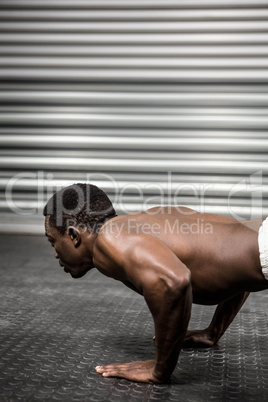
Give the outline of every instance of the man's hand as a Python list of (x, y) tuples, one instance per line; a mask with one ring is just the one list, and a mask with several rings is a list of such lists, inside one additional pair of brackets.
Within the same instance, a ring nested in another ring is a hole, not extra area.
[(224, 301), (218, 305), (215, 312), (211, 322), (207, 329), (201, 330), (194, 330), (192, 331), (188, 330), (184, 339), (183, 347), (210, 347), (216, 344), (224, 333), (235, 317), (239, 311), (249, 295), (249, 292), (243, 292), (237, 294), (231, 298)]
[(154, 372), (155, 360), (150, 360), (148, 361), (139, 361), (128, 363), (118, 363), (107, 365), (102, 366), (98, 366), (94, 369), (99, 373), (104, 377), (118, 377), (133, 381), (158, 384), (162, 382), (155, 377), (153, 373)]
[(209, 347), (213, 346), (216, 342), (212, 339), (212, 335), (209, 329), (206, 329), (202, 330), (188, 330), (185, 337), (182, 347)]

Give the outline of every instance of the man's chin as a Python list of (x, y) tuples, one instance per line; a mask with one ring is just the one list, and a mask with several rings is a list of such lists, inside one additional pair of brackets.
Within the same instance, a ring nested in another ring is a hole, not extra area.
[(72, 277), (72, 278), (77, 279), (78, 279), (84, 276), (88, 271), (88, 270), (81, 272), (78, 274), (74, 274), (70, 272), (69, 272)]
[(64, 271), (72, 276), (72, 278), (77, 279), (82, 277), (92, 268), (90, 267), (84, 267), (84, 269), (78, 268), (77, 271), (74, 267), (74, 269), (72, 269), (68, 267), (64, 267)]

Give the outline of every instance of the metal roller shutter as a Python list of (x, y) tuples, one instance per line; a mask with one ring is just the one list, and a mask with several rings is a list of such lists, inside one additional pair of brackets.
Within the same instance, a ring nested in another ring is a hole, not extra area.
[(240, 217), (268, 215), (267, 197), (268, 193), (268, 114), (268, 1), (226, 0), (160, 0), (97, 0), (45, 0), (1, 0), (0, 5), (0, 121), (1, 167), (0, 188), (0, 227), (2, 232), (43, 233), (42, 207), (50, 194), (65, 185), (88, 180), (104, 189), (115, 202), (117, 211), (122, 213), (165, 204), (187, 205), (202, 211), (230, 214)]

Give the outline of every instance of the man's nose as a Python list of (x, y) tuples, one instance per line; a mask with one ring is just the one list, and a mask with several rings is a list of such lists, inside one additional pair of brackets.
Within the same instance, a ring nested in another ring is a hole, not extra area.
[(54, 256), (57, 260), (59, 257), (56, 251), (55, 252)]

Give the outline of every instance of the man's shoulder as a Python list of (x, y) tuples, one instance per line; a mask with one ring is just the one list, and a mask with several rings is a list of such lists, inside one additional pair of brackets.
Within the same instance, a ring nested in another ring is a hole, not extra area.
[(118, 216), (107, 221), (105, 223), (101, 228), (98, 235), (98, 238), (102, 239), (106, 239), (108, 241), (109, 239), (114, 241), (114, 240), (119, 238), (121, 235), (125, 234), (128, 220), (128, 215), (124, 215), (122, 216)]
[(119, 217), (113, 218), (106, 222), (101, 228), (98, 234), (95, 244), (95, 249), (100, 253), (112, 256), (116, 255), (117, 256), (123, 253), (127, 241), (126, 236), (127, 238), (126, 223), (125, 225), (126, 220), (125, 216), (123, 217)]
[(98, 270), (108, 276), (110, 276), (123, 281), (125, 269), (129, 266), (130, 261), (133, 261), (133, 254), (135, 258), (135, 251), (138, 245), (142, 246), (142, 236), (133, 232), (128, 232), (124, 226), (125, 219), (121, 220), (118, 219), (115, 223), (113, 220), (106, 222), (98, 234), (94, 247), (94, 261)]
[(148, 229), (149, 228), (144, 226), (144, 222), (139, 222), (139, 214), (129, 214), (114, 218), (113, 218), (105, 223), (99, 232), (95, 244), (99, 252), (104, 253), (111, 256), (115, 254), (119, 256), (120, 254), (124, 258), (128, 258), (135, 253), (135, 250), (139, 249), (147, 248), (153, 243), (161, 241)]
[(125, 249), (126, 244), (133, 241), (139, 237), (135, 229), (137, 229), (131, 221), (135, 219), (135, 215), (128, 214), (130, 215), (125, 215), (119, 216), (110, 220), (106, 222), (100, 230), (97, 237), (97, 244), (105, 248), (110, 247), (116, 248)]

